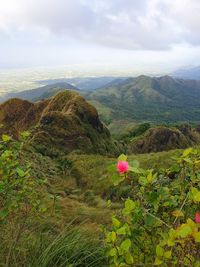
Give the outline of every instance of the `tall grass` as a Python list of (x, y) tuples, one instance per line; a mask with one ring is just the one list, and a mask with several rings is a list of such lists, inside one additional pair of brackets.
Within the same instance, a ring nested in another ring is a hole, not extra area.
[(107, 267), (107, 262), (104, 247), (102, 243), (96, 237), (91, 235), (91, 232), (77, 228), (72, 227), (68, 227), (57, 236), (48, 244), (46, 248), (42, 247), (43, 239), (40, 240), (41, 244), (37, 244), (36, 250), (32, 256), (33, 262), (28, 266), (33, 267)]

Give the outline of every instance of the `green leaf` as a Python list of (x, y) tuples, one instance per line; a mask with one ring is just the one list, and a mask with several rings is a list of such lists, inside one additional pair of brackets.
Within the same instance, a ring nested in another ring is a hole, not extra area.
[(192, 160), (188, 158), (184, 158), (184, 161), (188, 163), (192, 164)]
[(197, 232), (193, 234), (193, 236), (195, 240), (195, 242), (200, 243), (200, 232)]
[(143, 176), (139, 177), (139, 181), (138, 179), (139, 184), (145, 186), (147, 184), (147, 180), (146, 177)]
[(26, 131), (25, 131), (21, 133), (20, 132), (21, 137), (25, 139), (29, 137), (30, 136), (30, 132)]
[(166, 259), (170, 259), (171, 257), (172, 253), (169, 249), (169, 251), (164, 252), (164, 256)]
[(46, 212), (47, 208), (45, 207), (41, 207), (40, 206), (39, 211), (42, 213)]
[(137, 174), (141, 174), (141, 170), (139, 168), (135, 167), (129, 166), (129, 171), (130, 171)]
[(149, 172), (146, 179), (147, 179), (148, 183), (152, 183), (156, 178), (157, 176), (156, 172), (154, 175), (152, 170), (150, 171)]
[(178, 237), (179, 236), (183, 238), (184, 238), (191, 234), (192, 232), (192, 230), (190, 226), (186, 224), (182, 224), (177, 230)]
[(128, 252), (131, 246), (131, 242), (130, 239), (127, 239), (125, 240), (121, 243), (120, 248), (121, 249), (126, 252)]
[(118, 158), (118, 161), (127, 161), (127, 156), (125, 154), (121, 154)]
[(189, 149), (184, 150), (183, 155), (183, 157), (187, 157), (188, 155), (192, 153), (193, 149), (191, 148), (187, 148)]
[(192, 199), (195, 203), (199, 203), (200, 201), (200, 192), (197, 188), (193, 187), (192, 186), (191, 193), (191, 197)]
[(158, 257), (163, 256), (164, 252), (163, 248), (159, 245), (157, 245), (156, 248), (156, 254)]
[(157, 266), (161, 265), (163, 262), (161, 259), (157, 258), (156, 257), (154, 264)]
[(116, 173), (112, 175), (112, 181), (115, 186), (116, 186), (120, 183), (125, 179), (125, 176), (124, 175), (120, 175)]
[(118, 235), (125, 235), (126, 233), (126, 226), (125, 228), (124, 226), (120, 228), (116, 231)]
[(115, 243), (117, 236), (116, 238), (116, 234), (113, 230), (111, 233), (111, 240), (114, 244)]
[(114, 227), (119, 228), (121, 224), (121, 223), (118, 219), (113, 216), (112, 219), (112, 223)]
[(107, 171), (112, 172), (116, 171), (116, 165), (112, 164), (114, 165), (111, 165), (107, 167)]
[(170, 172), (174, 173), (175, 172), (179, 172), (180, 170), (180, 166), (176, 164), (177, 165), (172, 165), (170, 168)]
[(124, 215), (128, 215), (135, 209), (136, 205), (136, 203), (130, 199), (127, 199), (125, 202), (125, 207), (122, 212), (123, 212)]
[(110, 242), (114, 243), (116, 241), (116, 237), (117, 237), (115, 232), (113, 231), (111, 232), (109, 232), (106, 237), (106, 242), (108, 243), (112, 243)]
[(125, 260), (127, 264), (133, 264), (133, 258), (130, 252), (128, 252), (125, 256)]
[(2, 140), (5, 142), (9, 142), (12, 138), (9, 136), (5, 134), (2, 135)]
[(109, 251), (109, 255), (112, 257), (116, 256), (117, 254), (117, 249), (115, 248), (113, 248)]
[(25, 172), (20, 168), (18, 167), (16, 170), (17, 174), (21, 177), (24, 177), (25, 176)]

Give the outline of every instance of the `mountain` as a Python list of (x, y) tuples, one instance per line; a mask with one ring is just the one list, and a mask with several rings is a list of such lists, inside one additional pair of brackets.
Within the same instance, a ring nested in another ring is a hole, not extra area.
[(100, 114), (100, 118), (108, 125), (114, 121), (126, 120), (132, 123), (144, 122), (163, 123), (186, 122), (190, 121), (199, 123), (200, 119), (200, 81), (194, 80), (186, 80), (169, 76), (155, 77), (142, 76), (124, 79), (119, 78), (111, 81), (104, 86), (98, 89), (90, 91), (79, 90), (77, 87), (65, 82), (52, 84), (34, 89), (16, 93), (10, 93), (0, 100), (1, 102), (11, 97), (24, 99), (31, 101), (36, 101), (49, 98), (55, 95), (57, 92), (69, 89), (77, 91), (89, 101), (89, 103), (95, 106)]
[(112, 140), (108, 129), (104, 126), (100, 120), (96, 109), (76, 92), (67, 90), (66, 91), (60, 92), (50, 99), (33, 103), (26, 100), (18, 99), (11, 99), (0, 105), (0, 123), (2, 126), (0, 129), (1, 134), (6, 133), (16, 138), (17, 138), (20, 132), (27, 130), (31, 130), (31, 143), (41, 153), (53, 155), (58, 152), (68, 153), (75, 150), (87, 153), (114, 154), (119, 152), (118, 147)]
[(60, 91), (71, 90), (79, 91), (80, 90), (76, 87), (68, 83), (64, 82), (57, 82), (59, 83), (55, 83), (48, 85), (47, 85), (40, 87), (34, 89), (17, 92), (11, 92), (3, 96), (0, 100), (2, 102), (10, 98), (20, 98), (22, 99), (34, 101), (51, 97)]
[(116, 80), (123, 80), (127, 78), (125, 77), (119, 77), (105, 76), (102, 77), (82, 77), (70, 78), (52, 79), (38, 81), (39, 84), (44, 85), (49, 85), (62, 82), (69, 83), (82, 90), (86, 90), (86, 91), (90, 90), (94, 90), (107, 85), (108, 84), (115, 81)]
[[(179, 79), (168, 76), (156, 77), (150, 77), (142, 75), (136, 78), (129, 78), (122, 82), (113, 85), (107, 86), (86, 94), (85, 96), (89, 101), (99, 103), (105, 108), (109, 108), (110, 112), (110, 121), (114, 120), (129, 119), (138, 122), (142, 121), (161, 122), (192, 121), (200, 121), (200, 81)], [(99, 110), (100, 114), (101, 110)]]
[(177, 70), (171, 73), (171, 76), (179, 78), (188, 79), (200, 80), (200, 66), (196, 66), (198, 67), (194, 67), (182, 68)]
[(123, 81), (126, 78), (104, 77), (85, 77), (83, 78), (73, 78), (69, 79), (65, 78), (61, 79), (53, 79), (37, 81), (39, 82), (37, 83), (43, 86), (35, 88), (34, 89), (26, 90), (18, 92), (10, 92), (1, 96), (0, 97), (0, 102), (3, 102), (11, 98), (19, 98), (32, 101), (35, 101), (43, 99), (49, 98), (55, 95), (57, 92), (67, 90), (65, 89), (78, 91), (82, 90), (82, 94), (84, 95), (84, 91), (93, 90), (94, 90), (100, 87), (113, 84), (117, 84)]

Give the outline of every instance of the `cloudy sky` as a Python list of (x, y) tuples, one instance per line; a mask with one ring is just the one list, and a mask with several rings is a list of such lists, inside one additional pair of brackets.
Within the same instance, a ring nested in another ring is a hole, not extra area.
[(200, 0), (0, 0), (0, 69), (27, 68), (45, 66), (51, 67), (67, 65), (82, 69), (86, 68), (106, 70), (132, 70), (136, 72), (167, 72), (183, 66), (200, 64)]

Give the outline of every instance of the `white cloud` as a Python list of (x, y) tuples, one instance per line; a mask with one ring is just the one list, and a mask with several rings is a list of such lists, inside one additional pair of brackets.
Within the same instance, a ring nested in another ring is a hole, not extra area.
[(1, 0), (0, 19), (0, 31), (11, 35), (19, 31), (38, 31), (40, 37), (43, 32), (63, 37), (68, 36), (84, 41), (97, 43), (112, 47), (120, 47), (126, 49), (136, 49), (159, 50), (171, 48), (174, 44), (181, 43), (185, 43), (199, 45), (200, 41), (199, 29), (200, 25), (200, 0), (139, 0), (41, 0)]
[[(6, 62), (6, 56), (8, 59), (8, 65), (12, 65), (13, 60), (17, 66), (18, 62), (29, 64), (32, 60), (36, 65), (44, 62), (51, 63), (56, 62), (56, 64), (71, 60), (71, 62), (79, 63), (79, 58), (83, 61), (89, 60), (92, 62), (99, 60), (102, 64), (102, 58), (107, 58), (111, 61), (110, 54), (113, 58), (118, 57), (125, 63), (129, 59), (139, 61), (143, 63), (151, 61), (152, 54), (157, 60), (153, 59), (153, 62), (172, 60), (177, 61), (177, 51), (185, 51), (182, 55), (183, 61), (179, 53), (178, 60), (183, 63), (190, 60), (189, 65), (195, 58), (195, 54), (200, 44), (200, 37), (199, 33), (200, 23), (200, 0), (82, 0), (0, 0), (0, 39), (1, 45), (0, 66)], [(165, 52), (170, 50), (170, 56)], [(157, 54), (149, 51), (158, 51)], [(93, 48), (92, 55), (89, 54)], [(115, 58), (112, 62), (116, 62)]]

